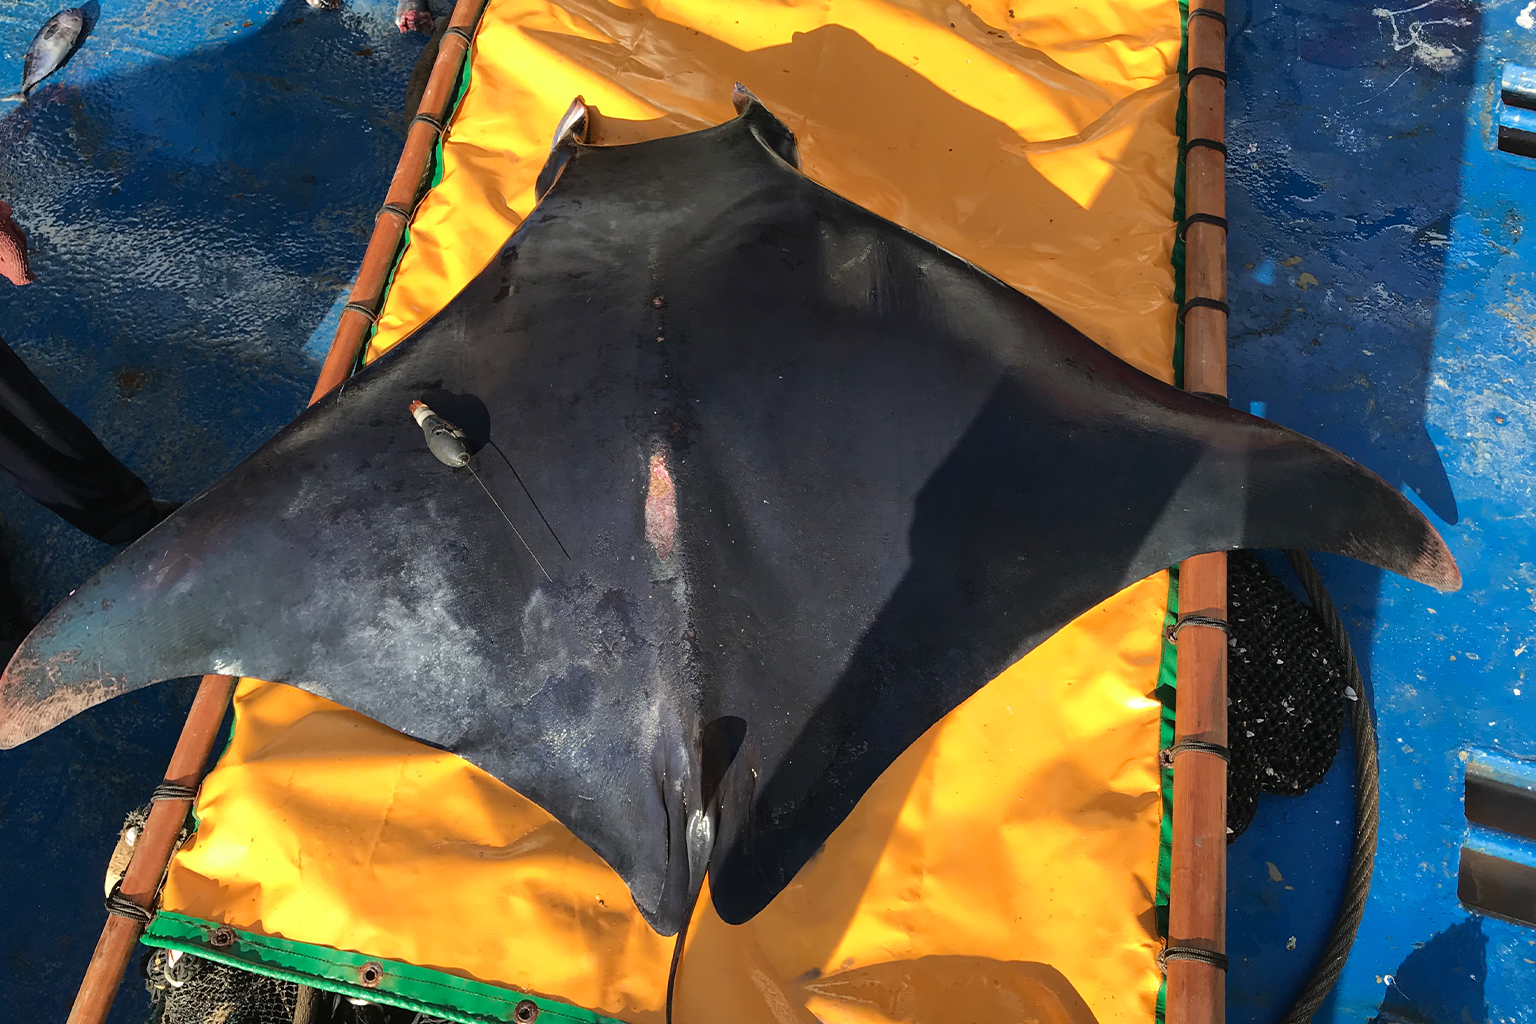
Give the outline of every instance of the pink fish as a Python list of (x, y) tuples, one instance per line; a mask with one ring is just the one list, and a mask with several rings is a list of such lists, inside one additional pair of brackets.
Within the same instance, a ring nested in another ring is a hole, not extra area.
[(0, 274), (18, 286), (32, 283), (34, 279), (30, 271), (25, 233), (12, 217), (11, 206), (0, 200)]
[(394, 21), (402, 34), (414, 31), (430, 34), (433, 29), (433, 18), (426, 0), (398, 0)]

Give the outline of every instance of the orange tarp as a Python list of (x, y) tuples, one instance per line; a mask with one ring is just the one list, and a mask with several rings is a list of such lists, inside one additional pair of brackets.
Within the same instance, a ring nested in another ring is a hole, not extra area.
[[(370, 353), (403, 340), (487, 264), (534, 203), (532, 187), (559, 116), (577, 93), (597, 108), (595, 143), (618, 144), (696, 129), (731, 118), (730, 85), (740, 80), (796, 132), (807, 175), (939, 243), (1035, 297), (1133, 364), (1170, 380), (1174, 330), (1171, 297), (1179, 8), (1170, 0), (939, 3), (916, 0), (565, 0), (491, 0), (476, 36), (467, 88), (441, 150), (441, 178), (418, 208)], [(1151, 1024), (1159, 981), (1152, 910), (1159, 840), (1157, 675), (1168, 582), (1158, 573), (1081, 617), (942, 720), (893, 765), (790, 887), (748, 925), (726, 926), (702, 899), (679, 967), (677, 1022), (1059, 1021)], [(673, 944), (644, 925), (619, 878), (543, 810), (457, 757), (424, 747), (361, 716), (289, 687), (244, 680), (233, 739), (198, 798), (199, 832), (172, 862), (164, 908), (284, 939), (394, 959), (545, 995), (635, 1023), (661, 1021)]]

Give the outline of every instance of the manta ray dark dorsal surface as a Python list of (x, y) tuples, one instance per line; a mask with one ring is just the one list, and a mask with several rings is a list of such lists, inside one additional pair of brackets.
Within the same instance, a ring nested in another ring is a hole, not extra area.
[[(327, 397), (79, 589), (29, 636), (0, 681), (0, 741), (11, 746), (108, 697), (163, 679), (217, 670), (299, 685), (468, 759), (541, 804), (620, 873), (653, 928), (676, 932), (710, 870), (713, 899), (726, 921), (749, 920), (797, 873), (893, 759), (942, 716), (1065, 623), (1124, 586), (1196, 553), (1250, 546), (1340, 552), (1446, 589), (1460, 582), (1442, 539), (1404, 497), (1357, 464), (1287, 429), (1179, 392), (1120, 362), (1039, 305), (958, 258), (819, 187), (795, 169), (792, 135), (746, 96), (738, 119), (698, 133), (610, 149), (563, 141), (549, 191), (493, 264), (415, 336)], [(418, 399), (465, 431), (472, 461), (460, 470), (436, 461), (407, 409)]]

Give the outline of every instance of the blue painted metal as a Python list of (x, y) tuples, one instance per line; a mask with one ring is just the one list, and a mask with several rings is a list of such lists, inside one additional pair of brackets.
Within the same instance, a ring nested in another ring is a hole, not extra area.
[(1536, 760), (1527, 760), (1510, 757), (1490, 750), (1474, 750), (1470, 755), (1465, 767), (1465, 775), (1469, 778), (1479, 778), (1488, 780), (1531, 793), (1536, 799)]
[(1528, 108), (1536, 106), (1536, 69), (1521, 66), (1511, 62), (1505, 64), (1500, 70), (1500, 84), (1501, 100), (1504, 104)]
[[(17, 290), (0, 280), (0, 333), (68, 405), (161, 496), (185, 499), (211, 482), (303, 408), (343, 292), (355, 273), (404, 138), (404, 88), (424, 41), (395, 31), (390, 0), (350, 0), (346, 12), (316, 12), (299, 0), (151, 3), (103, 2), (80, 53), (22, 106), (0, 105), (0, 191), (29, 235), (36, 284)], [(146, 799), (165, 763), (192, 691), (180, 685), (147, 690), (102, 708), (0, 758), (0, 1017), (9, 1020), (62, 1021), (104, 918), (99, 896), (103, 868), (126, 810)], [(38, 614), (111, 556), (113, 550), (77, 533), (0, 481), (0, 538), (30, 609)], [(0, 12), (0, 94), (14, 90), (26, 45), (63, 0), (10, 0)], [(142, 1020), (147, 1012), (137, 971), (131, 969), (113, 1020)]]
[[(1488, 751), (1518, 760), (1536, 758), (1536, 696), (1524, 676), (1536, 650), (1536, 545), (1532, 517), (1536, 318), (1530, 225), (1536, 212), (1536, 161), (1497, 151), (1497, 121), (1516, 112), (1501, 101), (1503, 66), (1536, 64), (1536, 5), (1439, 0), (1396, 7), (1257, 0), (1229, 8), (1232, 279), (1231, 385), (1236, 402), (1264, 401), (1270, 417), (1333, 444), (1410, 490), (1439, 521), (1467, 579), (1461, 594), (1439, 595), (1342, 560), (1321, 562), (1374, 690), (1382, 749), (1382, 824), (1375, 885), (1354, 953), (1320, 1020), (1409, 1020), (1430, 1023), (1536, 1020), (1536, 930), (1472, 913), (1457, 901), (1458, 852), (1469, 836), (1462, 805), (1464, 765)], [(1284, 1010), (1316, 960), (1339, 894), (1352, 814), (1351, 753), (1345, 750), (1324, 785), (1302, 797), (1264, 797), (1255, 825), (1231, 850), (1229, 1019), (1237, 1024), (1273, 1021)], [(1472, 840), (1480, 849), (1525, 858), (1529, 847), (1479, 829)]]
[(1536, 842), (1502, 831), (1473, 824), (1469, 826), (1468, 834), (1463, 844), (1466, 848), (1517, 863), (1536, 866)]
[(1500, 69), (1500, 100), (1497, 110), (1499, 149), (1527, 156), (1536, 155), (1536, 108), (1536, 70), (1508, 62)]

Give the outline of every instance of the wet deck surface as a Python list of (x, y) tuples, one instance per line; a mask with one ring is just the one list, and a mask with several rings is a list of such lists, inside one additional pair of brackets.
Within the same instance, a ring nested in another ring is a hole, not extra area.
[[(1523, 680), (1536, 648), (1532, 593), (1532, 410), (1536, 387), (1530, 226), (1536, 162), (1496, 152), (1493, 127), (1499, 70), (1507, 60), (1536, 65), (1536, 24), (1524, 2), (1481, 5), (1445, 0), (1382, 7), (1305, 1), (1230, 3), (1229, 112), (1232, 323), (1230, 349), (1233, 404), (1263, 403), (1267, 416), (1340, 448), (1415, 496), (1443, 532), (1466, 577), (1462, 593), (1444, 596), (1344, 560), (1319, 560), (1375, 693), (1381, 745), (1382, 824), (1371, 902), (1344, 978), (1319, 1020), (1536, 1021), (1536, 929), (1472, 913), (1456, 898), (1460, 848), (1496, 846), (1515, 861), (1536, 865), (1536, 846), (1467, 827), (1461, 799), (1465, 764), (1499, 754), (1536, 759), (1536, 694)], [(1301, 798), (1264, 797), (1255, 827), (1231, 849), (1229, 1019), (1235, 1024), (1276, 1021), (1315, 963), (1341, 890), (1352, 819), (1353, 752), (1346, 748), (1323, 786)]]
[[(1489, 840), (1462, 817), (1463, 755), (1486, 751), (1536, 759), (1536, 694), (1522, 686), (1527, 661), (1536, 657), (1536, 586), (1531, 537), (1536, 303), (1527, 235), (1536, 168), (1492, 148), (1498, 68), (1507, 59), (1536, 65), (1536, 31), (1521, 24), (1523, 2), (1476, 5), (1440, 0), (1398, 10), (1312, 1), (1230, 3), (1230, 53), (1233, 401), (1331, 443), (1416, 495), (1443, 529), (1468, 581), (1462, 594), (1443, 597), (1341, 560), (1322, 563), (1375, 691), (1382, 738), (1383, 825), (1373, 900), (1342, 986), (1318, 1020), (1402, 1019), (1436, 1024), (1536, 1020), (1536, 930), (1472, 913), (1456, 899), (1460, 847)], [(403, 137), (403, 89), (422, 42), (395, 33), (387, 4), (354, 2), (340, 15), (289, 3), (128, 4), (105, 11), (77, 58), (21, 108), (0, 108), (0, 190), (29, 234), (38, 284), (18, 291), (0, 283), (0, 332), (161, 496), (188, 498), (289, 420), (307, 398), (337, 301), (359, 260)], [(102, 921), (99, 882), (118, 822), (156, 783), (192, 691), (168, 684), (112, 702), (0, 759), (1, 1006), (9, 1019), (61, 1020)], [(1277, 1020), (1321, 950), (1343, 880), (1353, 806), (1348, 745), (1325, 784), (1302, 798), (1264, 797), (1254, 827), (1232, 848), (1229, 1011), (1234, 1024)], [(0, 485), (0, 540), (33, 612), (41, 612), (113, 553)], [(21, 52), (53, 7), (26, 0), (0, 11), (0, 64), (19, 80)], [(113, 1020), (143, 1019), (142, 989), (131, 970)], [(1505, 844), (1507, 855), (1536, 863), (1536, 844)]]
[[(401, 37), (392, 23), (393, 3), (350, 1), (347, 12), (316, 12), (300, 1), (202, 3), (107, 3), (77, 56), (21, 106), (0, 104), (0, 192), (28, 234), (36, 284), (18, 290), (0, 280), (0, 334), (160, 497), (188, 499), (293, 418), (307, 399), (331, 332), (328, 317), (355, 272), (404, 138), (404, 89), (425, 37)], [(164, 765), (190, 697), (190, 683), (146, 688), (0, 757), (0, 1015), (9, 1020), (62, 1021), (103, 919), (100, 878), (124, 813), (147, 797)], [(31, 611), (38, 615), (110, 557), (114, 550), (76, 532), (6, 484), (0, 485), (0, 540)], [(32, 33), (58, 8), (52, 3), (17, 0), (0, 11), (0, 93), (14, 89)], [(114, 1014), (114, 1021), (142, 1021), (148, 1009), (134, 966)]]

